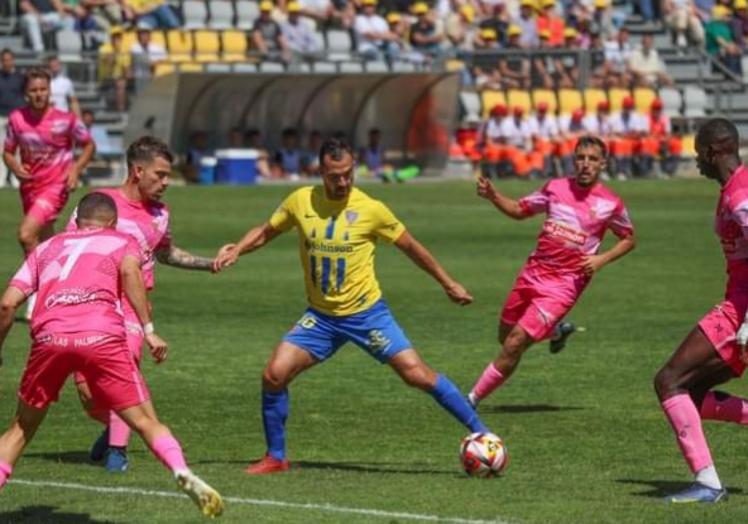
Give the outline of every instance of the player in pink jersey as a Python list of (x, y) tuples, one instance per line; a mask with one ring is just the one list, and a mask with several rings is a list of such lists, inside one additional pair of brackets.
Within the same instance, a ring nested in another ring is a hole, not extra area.
[(748, 400), (718, 391), (712, 391), (714, 387), (743, 374), (747, 363), (746, 344), (748, 340), (748, 190), (748, 170), (739, 157), (739, 138), (737, 128), (726, 119), (711, 119), (698, 130), (696, 138), (697, 165), (702, 175), (719, 183), (721, 191), (716, 211), (715, 228), (722, 245), (728, 275), (725, 298), (701, 319), (656, 375), (654, 383), (662, 408), (674, 431), (681, 451), (695, 478), (694, 484), (684, 491), (667, 497), (669, 502), (718, 502), (727, 496), (716, 471), (702, 428), (702, 420), (713, 420), (748, 425)]
[[(95, 151), (95, 146), (86, 127), (74, 114), (60, 111), (50, 105), (50, 90), (51, 78), (45, 69), (33, 68), (26, 73), (25, 92), (28, 105), (15, 110), (9, 115), (6, 139), (4, 145), (3, 159), (8, 168), (20, 181), (20, 192), (24, 216), (18, 230), (18, 239), (25, 253), (31, 252), (37, 244), (53, 235), (54, 222), (66, 203), (69, 192), (76, 188), (80, 174), (91, 159)], [(74, 162), (73, 148), (80, 145), (82, 152)], [(33, 308), (34, 296), (29, 298), (27, 318)], [(16, 157), (16, 150), (20, 150), (20, 162)]]
[[(96, 190), (110, 196), (116, 204), (118, 213), (117, 230), (133, 237), (140, 248), (143, 260), (143, 271), (146, 288), (150, 291), (154, 285), (154, 270), (155, 260), (174, 267), (208, 271), (212, 270), (213, 259), (193, 255), (172, 244), (169, 223), (169, 208), (160, 201), (168, 186), (173, 158), (168, 146), (156, 138), (145, 136), (138, 139), (129, 146), (127, 151), (128, 177), (122, 187)], [(125, 472), (128, 466), (126, 450), (130, 434), (128, 426), (114, 413), (102, 412), (92, 409), (91, 394), (82, 376), (76, 374), (76, 381), (81, 399), (91, 417), (105, 424), (107, 428), (91, 449), (91, 457), (95, 462), (106, 458), (104, 465), (109, 472)], [(138, 364), (142, 356), (143, 335), (138, 319), (127, 300), (123, 300), (123, 306), (128, 344)], [(75, 229), (76, 212), (72, 213), (68, 229)]]
[(67, 376), (74, 372), (82, 373), (93, 391), (95, 401), (103, 408), (115, 410), (141, 436), (157, 458), (172, 471), (179, 487), (192, 498), (206, 516), (219, 516), (224, 506), (219, 494), (188, 469), (179, 444), (167, 426), (159, 422), (144, 381), (126, 344), (124, 323), (120, 306), (120, 293), (124, 292), (136, 312), (146, 334), (145, 338), (157, 363), (166, 357), (167, 345), (154, 331), (140, 268), (141, 258), (139, 249), (131, 237), (113, 230), (117, 220), (116, 206), (108, 195), (92, 193), (79, 202), (78, 231), (62, 233), (41, 244), (31, 252), (0, 299), (0, 351), (13, 322), (15, 311), (31, 293), (39, 293), (31, 323), (32, 347), (18, 393), (19, 400), (16, 415), (9, 429), (0, 438), (0, 488), (6, 484), (16, 462), (44, 419), (50, 403), (56, 401)]
[[(583, 135), (576, 145), (574, 156), (575, 177), (554, 179), (545, 184), (543, 188), (517, 201), (499, 193), (487, 179), (481, 178), (478, 183), (478, 195), (492, 202), (496, 208), (513, 219), (520, 220), (545, 212), (546, 218), (535, 249), (520, 272), (500, 314), (498, 336), (501, 347), (498, 357), (488, 365), (467, 397), (474, 406), (506, 381), (517, 367), (524, 352), (534, 343), (551, 337), (551, 353), (563, 349), (566, 339), (574, 330), (574, 326), (562, 320), (575, 304), (594, 274), (608, 264), (630, 252), (635, 246), (634, 230), (622, 200), (598, 180), (606, 165), (607, 151), (602, 139)], [(601, 243), (608, 228), (619, 238), (618, 242), (608, 251), (598, 253)]]

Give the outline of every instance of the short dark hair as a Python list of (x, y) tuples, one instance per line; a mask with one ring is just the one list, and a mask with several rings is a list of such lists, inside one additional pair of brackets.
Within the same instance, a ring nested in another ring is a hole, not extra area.
[(46, 61), (48, 63), (53, 62), (51, 61), (59, 60), (59, 59), (58, 55), (55, 54), (51, 54), (47, 56)]
[(354, 155), (352, 148), (345, 140), (336, 138), (326, 138), (323, 142), (320, 148), (319, 155), (319, 164), (323, 166), (324, 158), (328, 156), (337, 162), (342, 159), (345, 153), (347, 153), (353, 157)]
[(736, 126), (730, 121), (724, 118), (715, 118), (709, 120), (698, 128), (696, 140), (699, 144), (706, 145), (710, 145), (720, 143), (733, 146), (736, 150), (739, 142), (739, 133)]
[(585, 147), (594, 146), (599, 148), (604, 158), (608, 158), (608, 150), (606, 145), (603, 140), (598, 137), (590, 135), (585, 135), (579, 138), (574, 150), (575, 154), (581, 147)]
[(128, 148), (126, 154), (126, 159), (128, 168), (132, 167), (135, 163), (142, 162), (152, 162), (156, 157), (160, 157), (171, 163), (173, 162), (173, 156), (168, 147), (164, 142), (155, 137), (146, 135), (139, 138), (132, 143)]
[(77, 214), (76, 223), (79, 224), (83, 220), (98, 220), (105, 221), (113, 218), (117, 219), (117, 210), (116, 205), (112, 197), (106, 194), (98, 192), (93, 192), (84, 196), (79, 202), (77, 206)]
[(14, 52), (9, 48), (5, 47), (0, 52), (0, 56), (5, 56), (3, 55), (9, 54), (13, 56), (15, 56)]
[(36, 79), (42, 79), (46, 80), (47, 84), (51, 84), (51, 77), (47, 69), (39, 67), (33, 67), (26, 71), (24, 82), (24, 90), (26, 89), (30, 82)]

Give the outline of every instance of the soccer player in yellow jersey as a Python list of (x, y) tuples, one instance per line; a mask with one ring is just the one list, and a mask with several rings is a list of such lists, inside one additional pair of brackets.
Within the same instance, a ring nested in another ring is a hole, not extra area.
[(330, 357), (346, 342), (353, 342), (382, 363), (388, 363), (406, 384), (430, 393), (439, 404), (473, 432), (484, 432), (488, 430), (456, 386), (444, 376), (433, 371), (420, 357), (395, 320), (382, 296), (374, 271), (374, 248), (378, 238), (394, 244), (442, 286), (451, 301), (465, 306), (474, 300), (467, 290), (450, 276), (433, 257), (405, 228), (385, 205), (353, 187), (354, 159), (352, 149), (342, 141), (330, 139), (321, 145), (320, 168), (323, 186), (300, 188), (288, 196), (267, 223), (253, 228), (236, 244), (229, 244), (221, 248), (214, 263), (217, 271), (234, 264), (241, 255), (262, 247), (283, 232), (296, 228), (299, 236), (299, 248), (310, 306), (273, 352), (263, 373), (262, 412), (268, 450), (264, 458), (246, 469), (248, 474), (264, 474), (284, 471), (289, 468), (285, 447), (285, 425), (289, 408), (287, 386), (298, 374)]

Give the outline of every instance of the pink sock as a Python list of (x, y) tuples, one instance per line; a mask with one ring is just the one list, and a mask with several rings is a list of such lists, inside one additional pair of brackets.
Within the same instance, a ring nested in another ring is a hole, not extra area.
[(11, 475), (13, 470), (12, 466), (4, 462), (0, 462), (0, 490), (4, 486)]
[(694, 474), (713, 464), (709, 449), (703, 431), (699, 414), (690, 396), (686, 394), (679, 394), (665, 400), (661, 405), (676, 435), (677, 440), (686, 461)]
[(129, 427), (114, 411), (110, 412), (109, 425), (109, 445), (115, 447), (127, 447), (131, 431)]
[(158, 459), (168, 468), (172, 471), (175, 471), (187, 469), (187, 467), (180, 444), (172, 435), (165, 435), (156, 438), (151, 445), (151, 449)]
[(732, 422), (743, 425), (748, 425), (748, 400), (721, 392), (715, 392), (709, 391), (704, 398), (702, 404), (700, 413), (702, 418), (706, 420), (716, 420), (728, 422)]
[(504, 382), (505, 378), (503, 374), (495, 367), (493, 363), (490, 363), (485, 369), (477, 382), (472, 389), (472, 393), (479, 399), (483, 399), (489, 395)]

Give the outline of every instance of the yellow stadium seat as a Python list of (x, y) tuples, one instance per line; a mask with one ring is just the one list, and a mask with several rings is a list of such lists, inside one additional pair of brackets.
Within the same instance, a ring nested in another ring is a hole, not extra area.
[(171, 63), (159, 63), (155, 65), (154, 74), (155, 77), (158, 77), (174, 73), (176, 69), (175, 65)]
[(516, 107), (521, 107), (526, 115), (531, 111), (532, 105), (529, 91), (521, 90), (509, 90), (507, 94), (507, 104), (511, 112)]
[(695, 143), (695, 135), (691, 134), (682, 136), (682, 149), (681, 156), (686, 157), (692, 158), (696, 156)]
[(553, 90), (543, 89), (535, 89), (532, 94), (533, 102), (533, 106), (536, 111), (540, 102), (545, 102), (548, 106), (549, 113), (555, 114), (557, 110), (558, 105), (557, 101), (556, 94)]
[(178, 62), (191, 60), (193, 49), (193, 38), (190, 32), (178, 30), (170, 30), (167, 34), (167, 38), (170, 60)]
[(623, 99), (632, 95), (628, 89), (618, 88), (611, 88), (608, 93), (608, 99), (610, 104), (610, 108), (611, 112), (617, 112), (621, 110), (623, 103)]
[(607, 95), (604, 90), (596, 88), (589, 88), (584, 90), (584, 99), (586, 111), (591, 113), (597, 111), (597, 105), (601, 102), (607, 102), (608, 100)]
[(194, 62), (184, 62), (179, 64), (179, 71), (184, 73), (185, 72), (203, 72), (203, 64)]
[(506, 105), (506, 97), (502, 91), (488, 90), (482, 91), (483, 118), (487, 118), (490, 114), (491, 109), (496, 105), (501, 104)]
[(223, 60), (233, 62), (238, 61), (242, 61), (246, 59), (247, 45), (247, 39), (244, 31), (228, 30), (222, 33), (222, 38)]
[(579, 109), (583, 109), (584, 105), (581, 93), (575, 89), (561, 89), (558, 91), (559, 107), (559, 114), (569, 114)]
[(155, 29), (150, 32), (151, 38), (151, 43), (158, 45), (166, 49), (167, 43), (164, 34), (161, 30), (155, 30)]
[(446, 71), (451, 72), (457, 72), (462, 71), (465, 67), (465, 62), (461, 60), (457, 59), (450, 59), (446, 61), (445, 67)]
[(122, 48), (124, 51), (129, 53), (132, 46), (137, 40), (136, 31), (127, 31), (122, 33)]
[(196, 60), (200, 62), (217, 61), (219, 60), (218, 55), (220, 47), (219, 33), (215, 31), (205, 30), (199, 30), (194, 33), (194, 48)]
[(653, 89), (649, 88), (635, 88), (633, 94), (635, 104), (635, 108), (638, 112), (645, 113), (649, 113), (651, 109), (651, 104), (657, 97), (657, 95)]

